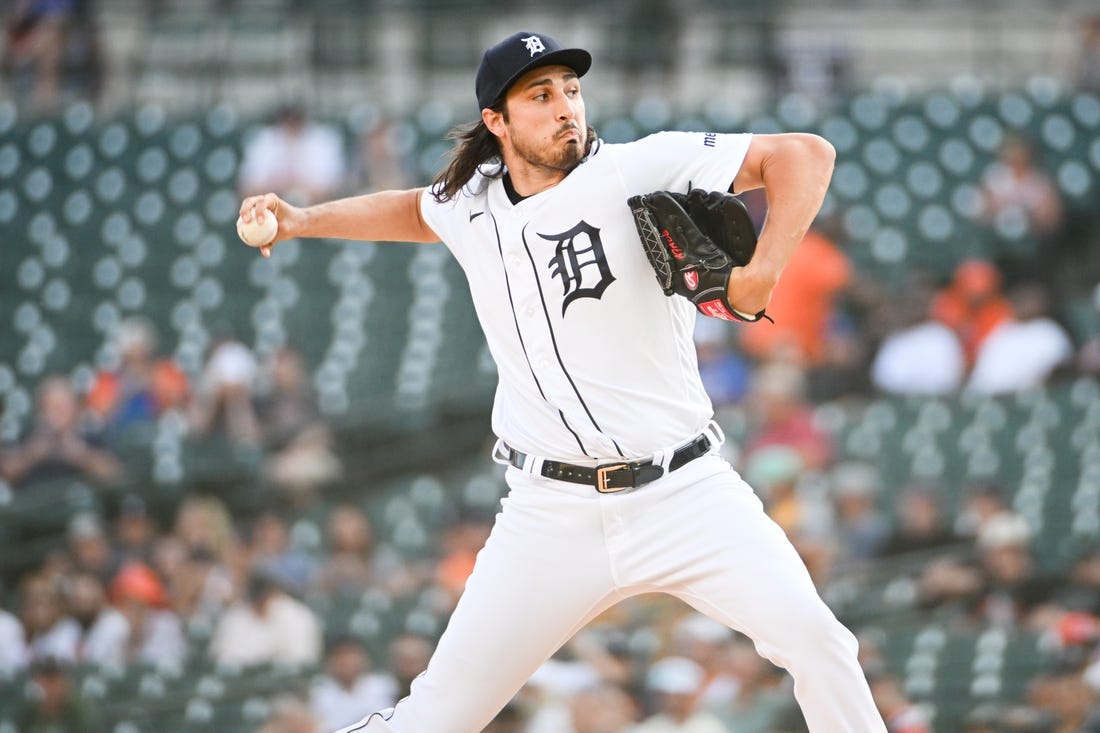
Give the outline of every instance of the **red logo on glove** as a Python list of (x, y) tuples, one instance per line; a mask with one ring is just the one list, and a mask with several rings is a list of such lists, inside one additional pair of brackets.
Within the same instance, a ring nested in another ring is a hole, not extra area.
[(698, 274), (694, 271), (688, 271), (683, 273), (683, 279), (688, 288), (693, 291), (697, 289), (699, 284), (699, 279)]
[(662, 234), (671, 252), (676, 259), (684, 259), (684, 254), (682, 250), (675, 242), (667, 229), (662, 230)]
[(737, 320), (724, 304), (718, 299), (707, 301), (698, 304), (698, 309), (705, 315), (726, 320), (733, 321)]

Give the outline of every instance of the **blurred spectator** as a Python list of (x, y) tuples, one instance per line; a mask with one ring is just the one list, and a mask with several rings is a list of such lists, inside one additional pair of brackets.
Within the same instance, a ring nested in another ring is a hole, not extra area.
[(602, 684), (579, 692), (570, 700), (570, 714), (567, 726), (554, 733), (627, 733), (637, 718), (637, 707), (633, 699), (619, 686), (610, 684)]
[(867, 561), (878, 555), (890, 537), (890, 522), (877, 508), (878, 495), (881, 489), (880, 476), (873, 465), (856, 461), (850, 461), (838, 465), (831, 471), (831, 492), (835, 514), (835, 528), (838, 550), (837, 562)]
[(1027, 692), (1027, 699), (1035, 710), (1049, 714), (1056, 722), (1055, 733), (1100, 733), (1100, 709), (1094, 692), (1089, 687), (1080, 670), (1074, 665), (1064, 664), (1039, 676), (1030, 683)]
[(130, 561), (151, 564), (153, 559), (153, 548), (158, 532), (157, 524), (149, 514), (144, 499), (135, 494), (128, 494), (121, 500), (114, 528), (114, 545), (121, 564)]
[(122, 477), (123, 469), (117, 458), (101, 444), (97, 436), (82, 424), (78, 399), (68, 379), (60, 376), (51, 376), (44, 379), (38, 386), (33, 427), (18, 445), (0, 453), (0, 477), (17, 486), (25, 486), (36, 482), (66, 478), (81, 479), (110, 484)]
[(329, 125), (308, 121), (304, 109), (299, 105), (289, 104), (276, 111), (270, 124), (259, 129), (245, 144), (238, 183), (240, 195), (246, 196), (276, 191), (287, 200), (298, 205), (307, 205), (331, 198), (342, 188), (345, 182), (345, 158), (343, 141), (339, 132)]
[(980, 182), (981, 207), (980, 219), (990, 226), (995, 248), (994, 257), (1012, 281), (1022, 276), (1045, 279), (1050, 276), (1057, 251), (1052, 238), (1062, 229), (1064, 208), (1058, 188), (1052, 178), (1035, 163), (1032, 143), (1018, 134), (1007, 134), (995, 159), (985, 171)]
[(34, 661), (30, 671), (31, 688), (27, 701), (14, 712), (13, 720), (19, 733), (106, 733), (108, 728), (101, 720), (94, 705), (80, 696), (73, 683), (71, 671), (65, 662), (51, 657)]
[(252, 566), (262, 566), (274, 573), (281, 579), (287, 590), (296, 595), (302, 595), (312, 584), (317, 563), (309, 554), (292, 547), (289, 541), (289, 531), (285, 521), (273, 511), (264, 511), (254, 520), (249, 548)]
[(945, 514), (940, 493), (936, 488), (929, 486), (913, 485), (901, 491), (897, 501), (893, 529), (880, 551), (880, 556), (884, 557), (956, 547), (962, 542), (963, 538), (954, 532)]
[(313, 713), (307, 701), (300, 699), (297, 695), (287, 694), (280, 694), (273, 699), (271, 713), (262, 726), (258, 729), (257, 733), (326, 733), (328, 726), (322, 728), (322, 723)]
[(131, 563), (122, 568), (112, 583), (110, 589), (111, 600), (126, 619), (129, 627), (128, 660), (135, 663), (178, 666), (185, 660), (188, 650), (180, 619), (176, 613), (168, 608), (169, 600), (161, 581), (150, 567), (139, 563)]
[(1038, 570), (1031, 549), (1032, 532), (1026, 521), (1014, 512), (1003, 512), (991, 518), (980, 528), (977, 540), (979, 555), (979, 567), (982, 577), (982, 588), (972, 608), (976, 618), (987, 624), (1002, 626), (1012, 626), (1025, 623), (1031, 613), (1052, 598), (1058, 582), (1057, 578), (1045, 575)]
[(183, 543), (189, 552), (200, 550), (209, 553), (215, 561), (224, 564), (229, 570), (234, 568), (234, 560), (239, 561), (242, 556), (238, 551), (239, 543), (228, 509), (220, 499), (210, 496), (194, 495), (184, 499), (177, 508), (174, 527), (174, 533)]
[(341, 463), (333, 451), (331, 431), (323, 419), (308, 378), (308, 374), (300, 354), (290, 348), (282, 348), (274, 354), (271, 366), (271, 389), (256, 399), (256, 411), (261, 433), (261, 444), (267, 455), (265, 471), (271, 481), (282, 490), (283, 495), (293, 507), (306, 506), (316, 498), (320, 488), (341, 475)]
[(130, 630), (126, 617), (108, 603), (106, 590), (101, 580), (93, 574), (85, 572), (77, 572), (68, 579), (67, 596), (69, 613), (79, 625), (82, 634), (78, 644), (80, 662), (101, 666), (120, 668), (125, 666), (128, 660), (128, 649)]
[(978, 349), (975, 363), (967, 383), (967, 389), (978, 393), (995, 394), (1012, 392), (1043, 385), (1058, 368), (1069, 364), (1073, 358), (1074, 346), (1064, 328), (1049, 316), (1049, 295), (1044, 287), (1036, 282), (1017, 286), (1011, 293), (1011, 301), (1014, 317), (1002, 322), (993, 329)]
[(359, 137), (355, 167), (352, 174), (354, 188), (359, 193), (405, 189), (415, 185), (419, 176), (415, 158), (417, 139), (416, 127), (411, 123), (382, 117), (365, 127)]
[(827, 105), (837, 98), (842, 98), (850, 92), (853, 80), (853, 56), (847, 40), (835, 35), (824, 36), (792, 29), (777, 34), (773, 41), (771, 68), (775, 76), (774, 80), (775, 90), (779, 95), (792, 94), (808, 98), (816, 104)]
[(981, 181), (982, 215), (984, 219), (995, 223), (997, 218), (1008, 213), (1025, 215), (1030, 234), (1045, 235), (1052, 233), (1060, 226), (1062, 215), (1062, 204), (1056, 185), (1046, 173), (1036, 167), (1032, 144), (1023, 137), (1010, 134), (1005, 137), (996, 159), (985, 173)]
[(391, 640), (388, 646), (388, 671), (393, 675), (397, 682), (397, 699), (408, 696), (412, 681), (426, 669), (435, 645), (425, 637), (415, 633), (405, 632), (397, 635)]
[(653, 696), (655, 712), (632, 730), (636, 733), (727, 733), (727, 729), (713, 713), (697, 709), (695, 696), (703, 681), (704, 671), (695, 663), (683, 657), (666, 657), (655, 662), (650, 668), (646, 677), (646, 689)]
[(153, 564), (160, 576), (164, 578), (173, 609), (183, 621), (209, 628), (236, 597), (236, 587), (228, 569), (217, 562), (209, 550), (203, 547), (189, 549), (177, 537), (161, 537), (156, 544), (153, 553)]
[(730, 647), (728, 654), (728, 665), (738, 685), (737, 695), (719, 716), (730, 731), (738, 733), (772, 733), (781, 728), (781, 723), (789, 711), (796, 707), (796, 702), (787, 680), (786, 672), (760, 656), (751, 640), (739, 635)]
[(70, 663), (75, 662), (78, 656), (77, 648), (81, 633), (77, 622), (66, 614), (60, 590), (48, 579), (40, 575), (29, 575), (22, 580), (20, 591), (20, 616), (31, 660), (55, 659)]
[(819, 226), (808, 232), (783, 271), (783, 276), (773, 293), (767, 309), (776, 322), (757, 327), (738, 330), (742, 350), (759, 361), (790, 360), (803, 364), (809, 369), (822, 365), (827, 357), (830, 325), (833, 321), (836, 297), (850, 282), (853, 275), (847, 256)]
[(983, 525), (991, 518), (1010, 509), (1003, 490), (996, 482), (980, 481), (964, 488), (954, 525), (954, 530), (958, 537), (963, 538), (976, 539)]
[(21, 670), (27, 665), (28, 653), (23, 627), (18, 617), (0, 607), (0, 678), (8, 677)]
[(782, 528), (802, 558), (816, 582), (822, 582), (830, 571), (833, 553), (832, 517), (825, 497), (808, 490), (802, 480), (805, 470), (802, 457), (794, 447), (778, 444), (760, 448), (752, 453), (742, 473), (746, 481), (758, 492), (768, 516)]
[(260, 441), (260, 426), (253, 404), (253, 388), (257, 373), (256, 361), (250, 349), (242, 343), (229, 337), (218, 338), (210, 352), (201, 376), (200, 382), (190, 406), (189, 423), (193, 434), (199, 438), (210, 437), (227, 441), (231, 444), (258, 448)]
[(189, 386), (186, 374), (170, 359), (157, 357), (157, 335), (152, 322), (143, 317), (133, 317), (122, 320), (113, 336), (120, 358), (120, 365), (115, 369), (98, 373), (86, 397), (86, 406), (110, 437), (118, 439), (133, 429), (147, 429), (154, 420), (166, 411), (183, 407), (188, 399)]
[(877, 707), (885, 722), (888, 733), (932, 733), (931, 722), (923, 710), (908, 699), (899, 681), (890, 674), (879, 674), (869, 680), (872, 694)]
[(750, 462), (754, 453), (768, 447), (779, 445), (793, 448), (798, 454), (805, 470), (818, 470), (827, 466), (832, 461), (833, 447), (829, 436), (814, 425), (812, 406), (805, 398), (806, 381), (803, 369), (792, 364), (780, 362), (771, 362), (761, 366), (753, 377), (748, 398), (751, 420), (751, 425), (745, 449), (745, 463)]
[(530, 714), (523, 733), (564, 733), (573, 725), (574, 712), (572, 702), (576, 696), (587, 690), (597, 689), (604, 685), (616, 685), (628, 683), (633, 672), (625, 653), (612, 653), (607, 641), (595, 630), (587, 629), (577, 634), (536, 670), (527, 682), (520, 696)]
[(236, 599), (236, 589), (248, 575), (247, 553), (243, 552), (224, 503), (214, 497), (192, 496), (183, 500), (177, 510), (173, 537), (168, 541), (160, 541), (155, 555), (158, 568), (171, 585), (173, 598), (180, 613), (189, 619), (196, 617), (211, 621)]
[(360, 509), (350, 504), (339, 504), (329, 514), (326, 530), (326, 547), (315, 580), (315, 589), (330, 597), (357, 598), (371, 585), (385, 588), (398, 595), (403, 594), (409, 584), (399, 577), (406, 575), (400, 558), (392, 548), (376, 545), (370, 520)]
[(493, 524), (493, 516), (473, 509), (463, 509), (459, 515), (446, 527), (440, 544), (442, 552), (436, 567), (436, 586), (446, 594), (448, 610), (453, 609), (464, 589), (467, 580), (474, 567), (476, 556), (487, 540)]
[(12, 0), (3, 19), (5, 30), (0, 61), (4, 74), (10, 81), (16, 100), (33, 114), (54, 113), (67, 97), (73, 96), (95, 100), (99, 91), (100, 81), (97, 38), (93, 25), (92, 0)]
[(1100, 615), (1100, 547), (1093, 547), (1081, 553), (1073, 562), (1062, 585), (1055, 592), (1054, 598), (1058, 606), (1068, 612), (1072, 612)]
[(961, 387), (967, 370), (967, 363), (961, 340), (955, 330), (930, 311), (931, 292), (920, 283), (914, 283), (896, 298), (884, 300), (881, 308), (886, 332), (873, 358), (871, 366), (871, 380), (875, 388), (889, 394), (942, 395), (954, 392)]
[(324, 659), (324, 673), (314, 684), (311, 690), (310, 704), (315, 716), (327, 732), (345, 727), (373, 712), (393, 706), (397, 700), (397, 683), (388, 673), (371, 671), (371, 661), (362, 642), (352, 637), (343, 636), (333, 639), (327, 646)]
[(733, 349), (729, 340), (731, 331), (720, 322), (714, 319), (701, 318), (696, 320), (694, 339), (699, 370), (704, 387), (714, 406), (717, 409), (739, 402), (747, 392), (750, 370), (749, 363)]
[(994, 264), (982, 260), (968, 259), (959, 264), (949, 285), (936, 294), (932, 301), (931, 311), (934, 318), (952, 328), (960, 338), (966, 358), (967, 369), (972, 366), (982, 343), (996, 327), (1012, 318), (1013, 314), (1011, 305), (1001, 292), (1002, 275)]
[(282, 579), (273, 571), (262, 566), (255, 569), (249, 583), (247, 598), (235, 604), (225, 611), (217, 622), (209, 651), (218, 664), (244, 666), (275, 663), (297, 665), (313, 665), (321, 660), (321, 630), (319, 621), (311, 609), (288, 593)]
[(696, 693), (696, 701), (700, 708), (714, 712), (728, 707), (739, 694), (741, 682), (726, 668), (734, 640), (734, 632), (728, 627), (698, 612), (690, 612), (674, 624), (671, 632), (670, 649), (673, 655), (689, 659), (697, 664), (703, 672), (703, 679)]
[(73, 516), (69, 522), (67, 532), (68, 547), (71, 564), (76, 570), (95, 574), (106, 586), (112, 579), (120, 566), (120, 559), (111, 544), (99, 516), (91, 512), (83, 512)]

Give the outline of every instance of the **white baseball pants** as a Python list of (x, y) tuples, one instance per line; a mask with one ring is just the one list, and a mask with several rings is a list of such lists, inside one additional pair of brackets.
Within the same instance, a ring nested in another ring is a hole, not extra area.
[(509, 467), (506, 478), (511, 489), (426, 672), (413, 682), (410, 695), (393, 708), (371, 716), (337, 733), (479, 733), (553, 652), (608, 607), (629, 596), (658, 590), (678, 597), (699, 611), (751, 637), (761, 655), (791, 672), (794, 692), (812, 733), (886, 733), (856, 658), (857, 642), (820, 598), (801, 559), (778, 526), (768, 518), (753, 491), (725, 461), (712, 452), (641, 488), (604, 495), (589, 487), (546, 479)]

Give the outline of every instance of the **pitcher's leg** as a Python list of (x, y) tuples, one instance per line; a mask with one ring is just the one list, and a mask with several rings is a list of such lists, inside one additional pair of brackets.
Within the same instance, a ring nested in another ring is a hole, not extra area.
[(698, 479), (664, 497), (654, 525), (644, 528), (651, 566), (659, 566), (662, 557), (676, 558), (665, 563), (666, 574), (655, 581), (703, 613), (751, 637), (762, 655), (788, 670), (794, 679), (796, 696), (812, 733), (885, 733), (885, 728), (857, 659), (857, 642), (820, 598), (804, 564), (780, 527), (767, 517), (758, 499), (737, 474), (708, 458), (692, 468)]
[(585, 624), (619, 599), (609, 570), (597, 505), (572, 497), (548, 497), (513, 491), (477, 561), (461, 598), (425, 672), (412, 683), (410, 695), (390, 710), (377, 713), (344, 730), (350, 733), (479, 733), (546, 659)]

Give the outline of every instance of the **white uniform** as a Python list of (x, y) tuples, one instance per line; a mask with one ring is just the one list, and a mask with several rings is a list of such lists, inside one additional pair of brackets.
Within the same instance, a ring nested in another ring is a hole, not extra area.
[[(441, 204), (425, 193), (420, 206), (425, 220), (450, 248), (468, 277), (473, 301), (500, 375), (492, 419), (499, 462), (510, 448), (527, 455), (520, 468), (509, 464), (506, 475), (510, 492), (427, 671), (413, 683), (409, 698), (344, 730), (348, 733), (477, 733), (493, 718), (542, 662), (589, 621), (622, 598), (663, 590), (754, 639), (760, 652), (792, 673), (797, 697), (814, 733), (885, 732), (856, 659), (856, 641), (821, 601), (800, 558), (749, 487), (715, 452), (721, 441), (698, 372), (692, 338), (695, 310), (687, 300), (662, 294), (640, 243), (626, 199), (653, 190), (728, 189), (746, 154), (751, 136), (668, 132), (619, 146), (595, 141), (588, 157), (556, 186), (513, 205), (501, 180), (476, 177), (454, 200)], [(710, 452), (647, 484), (618, 493), (599, 493), (594, 487), (546, 478), (541, 473), (544, 459), (587, 466), (646, 457), (666, 467), (673, 452), (702, 434), (710, 439)]]

